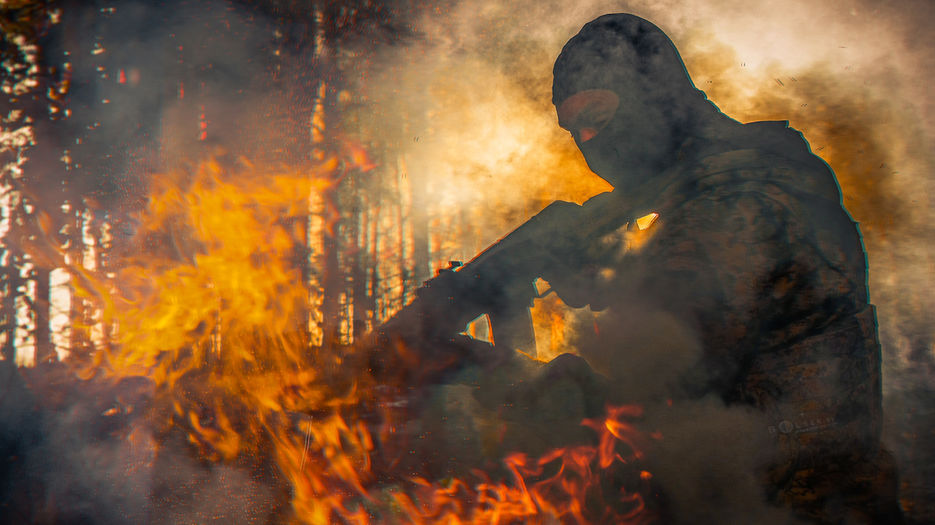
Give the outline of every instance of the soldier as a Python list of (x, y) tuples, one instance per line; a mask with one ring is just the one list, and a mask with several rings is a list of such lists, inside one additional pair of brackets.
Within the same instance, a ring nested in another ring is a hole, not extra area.
[(775, 453), (760, 470), (761, 485), (770, 502), (793, 509), (799, 517), (821, 523), (893, 523), (899, 520), (892, 458), (881, 448), (881, 362), (874, 310), (868, 299), (866, 258), (858, 228), (845, 210), (834, 174), (787, 122), (738, 123), (721, 113), (692, 82), (674, 45), (658, 27), (634, 15), (612, 14), (591, 21), (565, 45), (554, 66), (553, 98), (560, 126), (569, 130), (591, 169), (614, 186), (614, 191), (594, 198), (584, 208), (616, 200), (626, 216), (620, 232), (579, 253), (568, 254), (565, 266), (543, 276), (566, 303), (600, 311), (596, 335), (581, 338), (579, 352), (597, 371), (610, 378), (611, 396), (625, 401), (635, 395), (683, 399), (718, 398), (728, 407), (756, 407)]

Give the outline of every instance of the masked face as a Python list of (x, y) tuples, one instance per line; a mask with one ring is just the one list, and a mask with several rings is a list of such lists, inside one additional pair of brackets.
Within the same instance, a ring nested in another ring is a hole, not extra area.
[(673, 44), (658, 27), (641, 18), (626, 14), (609, 14), (590, 22), (564, 46), (553, 68), (553, 100), (558, 111), (560, 125), (571, 132), (592, 171), (623, 191), (629, 191), (664, 170), (676, 160), (678, 152), (685, 139), (694, 133), (693, 126), (703, 98), (694, 87)]
[(659, 108), (641, 97), (631, 97), (622, 103), (617, 93), (602, 89), (590, 89), (573, 94), (557, 106), (559, 125), (571, 133), (591, 170), (615, 186), (631, 187), (660, 168), (671, 149), (671, 135), (665, 116)]

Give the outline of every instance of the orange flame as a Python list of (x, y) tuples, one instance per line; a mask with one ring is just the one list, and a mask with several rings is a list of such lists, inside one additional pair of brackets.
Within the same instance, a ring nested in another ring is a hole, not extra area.
[[(472, 486), (457, 478), (444, 486), (421, 479), (414, 480), (417, 485), (416, 497), (419, 504), (408, 494), (400, 494), (395, 499), (409, 519), (416, 523), (490, 524), (501, 523), (645, 523), (651, 520), (641, 493), (648, 491), (649, 472), (639, 472), (636, 491), (614, 485), (613, 496), (607, 500), (607, 480), (611, 478), (613, 469), (628, 465), (642, 458), (641, 448), (646, 440), (625, 418), (640, 417), (642, 408), (634, 406), (608, 407), (606, 418), (585, 420), (582, 424), (595, 430), (599, 437), (599, 446), (581, 445), (558, 448), (537, 458), (530, 458), (522, 452), (509, 453), (503, 460), (512, 477), (509, 482), (490, 481), (483, 472), (475, 473), (484, 480)], [(620, 452), (621, 444), (626, 444), (630, 452), (625, 455)]]
[(361, 173), (374, 167), (362, 148), (347, 148), (348, 160), (329, 159), (311, 168), (268, 173), (243, 160), (229, 163), (215, 158), (190, 169), (155, 178), (146, 210), (140, 214), (132, 249), (137, 253), (115, 261), (116, 275), (110, 280), (75, 267), (79, 295), (97, 304), (102, 325), (113, 327), (113, 340), (87, 356), (77, 356), (73, 362), (87, 377), (147, 377), (155, 387), (152, 414), (168, 432), (181, 432), (205, 460), (218, 461), (249, 459), (275, 462), (290, 488), (294, 521), (304, 523), (370, 523), (386, 521), (421, 523), (597, 522), (638, 523), (645, 515), (641, 493), (649, 479), (633, 469), (633, 482), (606, 498), (608, 474), (640, 459), (645, 440), (628, 420), (641, 416), (636, 407), (610, 407), (606, 418), (582, 422), (597, 434), (597, 443), (563, 447), (535, 459), (517, 451), (504, 457), (508, 481), (477, 471), (474, 479), (431, 480), (416, 473), (392, 471), (394, 463), (377, 462), (380, 447), (390, 448), (398, 422), (391, 398), (407, 386), (380, 385), (364, 370), (353, 370), (350, 349), (313, 346), (316, 312), (308, 312), (315, 303), (302, 279), (301, 260), (299, 247), (308, 246), (313, 203), (352, 168)]

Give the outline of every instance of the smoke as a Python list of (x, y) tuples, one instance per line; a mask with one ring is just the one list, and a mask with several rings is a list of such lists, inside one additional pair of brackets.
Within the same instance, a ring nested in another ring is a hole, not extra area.
[(44, 55), (69, 87), (66, 100), (67, 117), (60, 128), (42, 139), (53, 150), (64, 151), (65, 168), (70, 172), (69, 192), (94, 198), (91, 204), (108, 211), (137, 207), (153, 173), (175, 168), (185, 161), (215, 153), (217, 149), (257, 158), (274, 149), (281, 155), (297, 140), (306, 145), (309, 132), (303, 122), (269, 118), (273, 108), (289, 111), (291, 94), (281, 89), (269, 89), (276, 67), (276, 49), (282, 42), (269, 18), (223, 1), (154, 3), (143, 0), (131, 0), (113, 8), (67, 6), (63, 15), (66, 28), (44, 42)]
[(96, 382), (76, 382), (62, 369), (39, 371), (59, 378), (37, 377), (27, 388), (20, 375), (5, 367), (3, 389), (0, 395), (0, 452), (5, 460), (0, 471), (0, 523), (164, 523), (201, 522), (215, 518), (231, 523), (266, 523), (284, 501), (274, 498), (276, 484), (266, 472), (252, 472), (240, 465), (208, 464), (196, 457), (191, 447), (178, 432), (156, 442), (159, 431), (151, 421), (147, 407), (152, 396), (150, 383), (142, 380), (126, 380), (115, 386)]
[[(45, 170), (67, 171), (56, 184), (35, 189), (43, 193), (35, 201), (60, 204), (70, 200), (74, 211), (79, 194), (90, 209), (111, 216), (118, 244), (132, 234), (132, 222), (121, 223), (121, 213), (138, 208), (153, 174), (218, 148), (245, 154), (264, 146), (253, 134), (276, 139), (290, 132), (287, 127), (261, 128), (269, 105), (285, 106), (282, 93), (264, 91), (269, 75), (265, 54), (273, 51), (275, 37), (269, 20), (225, 2), (180, 2), (160, 3), (132, 0), (110, 7), (70, 2), (60, 10), (63, 22), (43, 42), (42, 53), (60, 85), (68, 85), (65, 107), (69, 115), (55, 127), (41, 120), (35, 125), (40, 137), (24, 172), (33, 179), (46, 176)], [(0, 523), (173, 523), (218, 520), (233, 523), (266, 523), (287, 498), (275, 493), (273, 476), (242, 465), (211, 465), (198, 458), (189, 443), (148, 420), (152, 386), (122, 383), (116, 386), (77, 380), (59, 366), (17, 372), (0, 363)]]
[[(428, 187), (430, 213), (467, 215), (472, 230), (451, 232), (465, 240), (442, 248), (437, 260), (467, 258), (554, 198), (580, 201), (607, 188), (589, 174), (568, 135), (558, 131), (550, 100), (551, 66), (562, 45), (586, 22), (607, 12), (630, 12), (651, 20), (665, 31), (680, 50), (694, 82), (726, 114), (740, 121), (787, 120), (804, 134), (814, 151), (836, 170), (848, 211), (860, 223), (868, 253), (871, 301), (877, 305), (883, 350), (887, 441), (900, 462), (910, 498), (927, 499), (933, 478), (919, 470), (919, 461), (931, 463), (934, 447), (928, 438), (906, 438), (930, 433), (934, 332), (927, 315), (933, 308), (933, 190), (935, 132), (931, 91), (934, 51), (924, 43), (935, 16), (932, 4), (921, 0), (887, 4), (861, 0), (820, 4), (803, 1), (781, 3), (695, 0), (687, 2), (511, 2), (463, 1), (414, 25), (424, 38), (409, 48), (388, 50), (379, 61), (392, 81), (387, 91), (373, 90), (370, 96), (388, 105), (402, 104), (404, 112), (427, 115), (427, 121), (414, 122), (402, 145), (413, 180)], [(648, 377), (666, 378), (674, 368), (664, 359), (631, 369), (633, 400), (656, 390), (634, 370), (650, 370)], [(674, 447), (667, 452), (690, 470), (698, 456), (718, 457), (723, 444), (712, 438), (699, 449)], [(707, 400), (699, 410), (715, 429), (721, 421), (750, 421)], [(685, 429), (697, 421), (690, 406), (672, 410), (684, 417)], [(698, 496), (699, 509), (716, 509), (717, 505)], [(755, 501), (737, 489), (733, 502)], [(913, 517), (932, 512), (915, 507)], [(679, 434), (679, 424), (671, 425), (668, 432)], [(581, 324), (567, 323), (568, 332)], [(676, 492), (691, 494), (686, 486)]]
[(762, 482), (755, 474), (770, 459), (766, 451), (773, 450), (775, 446), (767, 430), (768, 426), (761, 414), (737, 406), (726, 407), (720, 399), (709, 397), (694, 401), (685, 401), (666, 406), (647, 406), (647, 413), (655, 415), (644, 424), (664, 436), (653, 449), (647, 467), (660, 482), (660, 486), (669, 499), (673, 523), (747, 523), (782, 524), (797, 523), (790, 512), (767, 504), (761, 488)]
[[(927, 0), (880, 4), (866, 0), (831, 3), (722, 1), (561, 2), (524, 0), (519, 2), (461, 1), (403, 19), (413, 35), (403, 42), (368, 48), (367, 35), (354, 42), (369, 54), (366, 66), (355, 66), (352, 53), (341, 58), (348, 71), (367, 71), (351, 89), (371, 109), (346, 128), (397, 147), (400, 157), (387, 161), (404, 167), (439, 240), (432, 252), (436, 262), (467, 259), (556, 198), (580, 202), (610, 187), (588, 171), (569, 135), (558, 128), (550, 100), (551, 66), (562, 45), (586, 22), (606, 12), (631, 12), (655, 22), (674, 40), (696, 84), (726, 113), (739, 120), (789, 119), (837, 172), (849, 211), (862, 226), (869, 253), (871, 300), (877, 304), (885, 357), (889, 440), (914, 487), (933, 482), (916, 465), (932, 462), (932, 443), (898, 437), (932, 429), (933, 330), (926, 314), (935, 309), (933, 231), (933, 104), (930, 90), (935, 52), (926, 44), (935, 9)], [(308, 150), (308, 121), (314, 96), (300, 68), (314, 69), (310, 46), (274, 34), (272, 21), (254, 11), (225, 2), (176, 2), (160, 8), (141, 0), (120, 3), (107, 26), (95, 25), (97, 18), (68, 19), (86, 67), (76, 67), (70, 102), (72, 128), (82, 145), (59, 144), (73, 153), (74, 184), (96, 187), (105, 207), (132, 204), (141, 196), (156, 163), (161, 168), (202, 153), (206, 144), (256, 156), (299, 161)], [(272, 511), (268, 490), (243, 469), (199, 464), (174, 448), (161, 452), (162, 464), (128, 448), (100, 446), (82, 423), (100, 416), (75, 408), (40, 422), (30, 421), (32, 399), (7, 395), (0, 425), (12, 447), (32, 448), (19, 468), (45, 478), (56, 506), (86, 517), (92, 510), (105, 521), (145, 521), (147, 515), (183, 522), (185, 516), (221, 516), (245, 522)], [(750, 467), (760, 461), (762, 423), (752, 414), (706, 399), (659, 410), (660, 419), (646, 422), (666, 435), (653, 466), (661, 479), (706, 481), (669, 487), (681, 517), (696, 512), (697, 522), (713, 521), (717, 509), (730, 506), (745, 521), (767, 522), (777, 518), (751, 487)], [(665, 349), (647, 362), (620, 368), (628, 379), (621, 397), (650, 404), (668, 380), (697, 360), (697, 342), (662, 319), (643, 324), (647, 344)], [(146, 498), (163, 490), (177, 495), (179, 486), (198, 494), (187, 501), (155, 512)], [(61, 55), (72, 43), (59, 42), (47, 50)], [(731, 491), (713, 495), (698, 488), (728, 487)], [(96, 55), (95, 42), (114, 43)], [(204, 121), (207, 141), (199, 141)]]
[[(471, 230), (452, 232), (468, 240), (443, 247), (436, 260), (465, 259), (554, 199), (580, 201), (609, 187), (589, 173), (567, 134), (557, 128), (549, 93), (552, 63), (565, 41), (590, 19), (607, 12), (631, 12), (651, 20), (668, 33), (682, 53), (694, 82), (728, 115), (744, 122), (771, 119), (788, 120), (836, 170), (848, 209), (861, 226), (869, 252), (872, 300), (879, 306), (889, 370), (904, 369), (931, 354), (930, 330), (920, 315), (930, 303), (932, 248), (924, 240), (932, 234), (933, 123), (929, 92), (933, 52), (915, 44), (934, 14), (928, 2), (906, 2), (897, 7), (856, 1), (831, 5), (797, 2), (775, 5), (737, 1), (697, 2), (532, 2), (522, 3), (462, 2), (415, 25), (422, 39), (407, 47), (379, 53), (377, 81), (361, 87), (380, 105), (397, 109), (396, 115), (426, 115), (408, 122), (401, 146), (413, 183), (424, 187), (430, 216), (470, 216)], [(392, 129), (385, 119), (366, 123), (377, 129)]]

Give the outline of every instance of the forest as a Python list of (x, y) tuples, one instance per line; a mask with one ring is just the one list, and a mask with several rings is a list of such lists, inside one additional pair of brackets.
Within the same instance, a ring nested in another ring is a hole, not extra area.
[[(550, 97), (552, 63), (563, 42), (591, 15), (608, 9), (598, 2), (501, 5), (494, 2), (235, 0), (186, 1), (10, 0), (1, 3), (0, 208), (0, 509), (3, 523), (96, 523), (205, 521), (329, 523), (412, 522), (599, 521), (573, 504), (600, 492), (589, 469), (621, 468), (631, 493), (614, 518), (639, 523), (642, 505), (651, 505), (651, 475), (638, 461), (657, 436), (638, 425), (639, 407), (615, 407), (602, 420), (586, 423), (602, 446), (561, 449), (550, 456), (527, 459), (499, 449), (467, 464), (427, 473), (407, 453), (442, 454), (412, 437), (434, 432), (453, 439), (460, 429), (501, 424), (466, 404), (455, 387), (434, 393), (428, 411), (447, 421), (413, 420), (392, 401), (407, 388), (404, 377), (382, 385), (366, 374), (335, 374), (353, 360), (354, 345), (415, 297), (418, 287), (451, 261), (467, 261), (556, 199), (580, 203), (611, 187), (592, 173), (555, 122)], [(878, 307), (885, 358), (886, 441), (900, 465), (904, 511), (919, 524), (935, 516), (935, 416), (933, 393), (932, 266), (932, 156), (931, 101), (919, 87), (932, 57), (905, 51), (901, 37), (881, 41), (900, 57), (885, 65), (871, 49), (835, 44), (833, 60), (762, 59), (720, 33), (717, 21), (691, 26), (675, 11), (633, 1), (612, 6), (657, 15), (670, 26), (696, 84), (724, 111), (740, 120), (789, 120), (836, 171), (848, 210), (861, 225), (870, 264), (871, 299)], [(553, 294), (534, 302), (535, 356), (544, 362), (573, 349), (578, 332), (591, 326), (592, 311), (567, 307)], [(931, 16), (931, 8), (909, 2), (920, 17), (854, 2), (910, 36)], [(840, 12), (830, 35), (863, 28)], [(483, 317), (467, 328), (470, 336), (490, 340)], [(686, 7), (686, 16), (717, 8), (719, 3), (697, 1)], [(550, 475), (557, 460), (566, 476)]]

